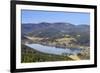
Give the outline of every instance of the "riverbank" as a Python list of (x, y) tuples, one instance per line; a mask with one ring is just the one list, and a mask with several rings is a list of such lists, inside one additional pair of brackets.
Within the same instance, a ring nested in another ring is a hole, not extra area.
[[(78, 57), (83, 60), (86, 59), (90, 59), (90, 48), (87, 46), (83, 46), (73, 43), (77, 40), (76, 39), (71, 37), (69, 38), (70, 37), (66, 38), (68, 37), (62, 38), (57, 39), (59, 38), (56, 39), (56, 38), (51, 39), (47, 38), (31, 37), (26, 36), (26, 37), (28, 40), (26, 41), (30, 40), (32, 41), (27, 43), (31, 43), (40, 44), (46, 46), (44, 45), (52, 47), (62, 48), (67, 49), (65, 48), (74, 49), (76, 48), (81, 49), (81, 52), (77, 54)], [(24, 43), (25, 43), (25, 42), (24, 41)]]
[(45, 45), (54, 47), (52, 46), (56, 47), (61, 48), (70, 48), (68, 49), (73, 48), (73, 49), (76, 48), (82, 49), (88, 47), (86, 46), (82, 46), (75, 43), (75, 41), (78, 41), (76, 39), (71, 37), (69, 38), (70, 37), (66, 38), (68, 37), (60, 38), (51, 38), (53, 39), (47, 38), (34, 37), (24, 36), (28, 39), (32, 41), (30, 42), (30, 41), (26, 43), (34, 43)]

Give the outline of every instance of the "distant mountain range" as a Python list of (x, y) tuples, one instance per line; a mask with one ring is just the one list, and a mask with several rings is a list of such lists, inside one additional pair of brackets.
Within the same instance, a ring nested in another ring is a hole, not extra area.
[(43, 22), (41, 23), (37, 23), (39, 24), (32, 23), (22, 24), (21, 27), (22, 32), (22, 36), (25, 35), (33, 36), (42, 37), (51, 37), (62, 36), (64, 34), (75, 35), (79, 34), (77, 35), (84, 35), (82, 34), (86, 35), (89, 35), (90, 31), (90, 26), (88, 25), (82, 24), (84, 25), (76, 25), (69, 23), (57, 22), (59, 23), (51, 23)]

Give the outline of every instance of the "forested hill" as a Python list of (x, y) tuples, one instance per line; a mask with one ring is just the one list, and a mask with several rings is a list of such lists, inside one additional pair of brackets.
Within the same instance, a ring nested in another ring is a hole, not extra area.
[(22, 27), (22, 38), (24, 35), (37, 37), (48, 38), (60, 38), (66, 36), (64, 35), (68, 35), (77, 39), (79, 43), (84, 43), (85, 45), (85, 43), (89, 45), (90, 41), (89, 42), (90, 38), (90, 25), (85, 24), (77, 25), (73, 25), (75, 24), (61, 22), (53, 23), (42, 22), (37, 24), (36, 23), (32, 23), (22, 24), (21, 29)]

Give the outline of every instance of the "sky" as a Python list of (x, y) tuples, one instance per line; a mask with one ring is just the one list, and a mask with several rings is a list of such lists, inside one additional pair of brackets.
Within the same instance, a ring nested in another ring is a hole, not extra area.
[(76, 12), (66, 12), (56, 11), (58, 12), (54, 11), (46, 11), (32, 10), (21, 10), (21, 23), (36, 23), (47, 22), (51, 23), (62, 22), (69, 23), (77, 25), (86, 24), (86, 25), (90, 25), (90, 14), (88, 13), (84, 13), (80, 12), (82, 13)]

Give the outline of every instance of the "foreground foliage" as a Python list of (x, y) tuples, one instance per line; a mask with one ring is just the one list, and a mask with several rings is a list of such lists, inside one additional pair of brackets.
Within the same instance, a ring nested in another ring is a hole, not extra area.
[(30, 48), (24, 45), (22, 45), (21, 56), (21, 62), (24, 63), (37, 62), (41, 62), (54, 61), (66, 61), (73, 60), (67, 56), (63, 56), (55, 55), (47, 54), (39, 52), (37, 52), (37, 51)]

